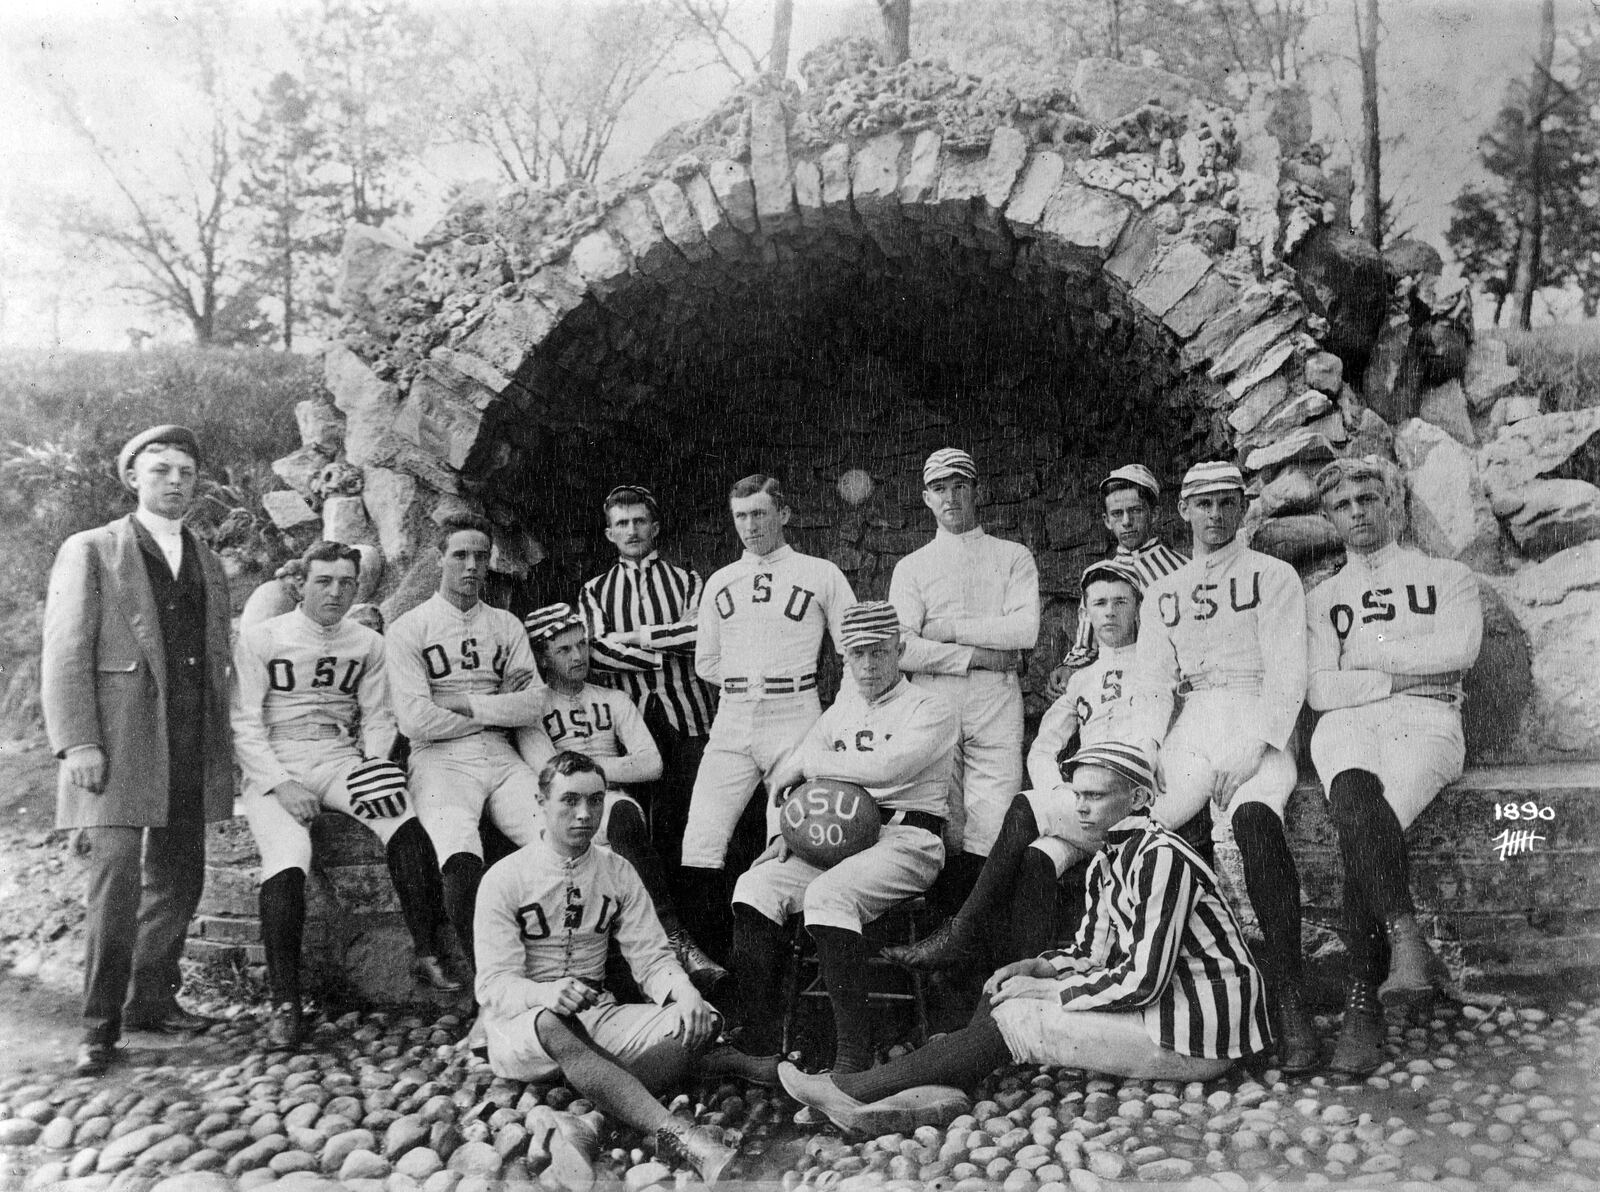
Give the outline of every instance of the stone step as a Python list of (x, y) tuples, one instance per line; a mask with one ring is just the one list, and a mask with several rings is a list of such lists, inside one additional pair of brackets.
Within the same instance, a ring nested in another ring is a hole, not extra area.
[[(1408, 832), (1411, 884), (1419, 912), (1442, 953), (1468, 987), (1496, 977), (1547, 974), (1568, 967), (1600, 967), (1600, 761), (1472, 768), (1438, 796)], [(1319, 783), (1303, 780), (1290, 800), (1286, 822), (1301, 878), (1308, 955), (1340, 956), (1342, 872), (1334, 832)], [(1234, 901), (1250, 929), (1254, 930), (1236, 851), (1229, 842), (1218, 847), (1218, 867), (1237, 894)], [(1537, 838), (1515, 851), (1506, 832), (1531, 831)], [(1515, 805), (1519, 819), (1506, 818), (1506, 805)], [(1533, 804), (1535, 819), (1523, 818), (1525, 804)]]

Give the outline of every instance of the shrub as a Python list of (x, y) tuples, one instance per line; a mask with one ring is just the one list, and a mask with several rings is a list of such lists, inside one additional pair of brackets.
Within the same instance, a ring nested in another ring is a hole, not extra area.
[(1504, 329), (1491, 332), (1505, 342), (1510, 363), (1522, 370), (1524, 383), (1532, 394), (1540, 399), (1541, 408), (1548, 411), (1574, 410), (1600, 404), (1600, 321), (1542, 327), (1527, 331)]

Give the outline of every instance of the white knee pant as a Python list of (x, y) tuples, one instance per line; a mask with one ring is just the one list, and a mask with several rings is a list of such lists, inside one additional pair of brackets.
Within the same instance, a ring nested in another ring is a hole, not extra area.
[(1242, 748), (1260, 740), (1255, 734), (1257, 697), (1236, 690), (1222, 689), (1191, 693), (1161, 748), (1160, 757), (1167, 788), (1158, 798), (1151, 813), (1164, 827), (1179, 829), (1209, 803), (1222, 814), (1214, 815), (1213, 838), (1224, 839), (1234, 810), (1246, 802), (1266, 803), (1281, 819), (1298, 776), (1292, 755), (1269, 745), (1255, 772), (1233, 789), (1221, 789), (1222, 776)]
[(1403, 829), (1409, 827), (1446, 784), (1462, 776), (1465, 750), (1459, 712), (1450, 703), (1402, 694), (1364, 705), (1333, 710), (1323, 714), (1311, 738), (1311, 759), (1326, 793), (1336, 776), (1345, 770), (1360, 769), (1374, 773), (1383, 784), (1385, 799), (1395, 813)]
[[(765, 781), (820, 717), (820, 704), (814, 691), (794, 696), (751, 700), (721, 700), (695, 781), (683, 839), (682, 863), (686, 868), (721, 869), (733, 832), (758, 782)], [(776, 833), (775, 810), (768, 807), (768, 838)]]
[[(675, 1008), (651, 1003), (619, 1003), (607, 993), (602, 1001), (574, 1016), (599, 1048), (653, 1090), (665, 1087), (680, 1075), (692, 1057), (679, 1040), (680, 1016)], [(529, 1009), (507, 1019), (486, 1012), (483, 1017), (491, 1068), (498, 1076), (521, 1081), (551, 1080), (561, 1072), (558, 1063), (547, 1053), (536, 1032), (539, 1015), (555, 1012), (542, 1008)]]
[[(347, 814), (376, 834), (385, 846), (404, 823), (416, 817), (411, 807), (397, 817), (367, 819), (353, 815), (346, 780), (350, 772), (364, 760), (353, 741), (332, 739), (326, 740), (272, 742), (274, 752), (292, 778), (318, 796), (323, 808)], [(293, 867), (309, 873), (312, 860), (312, 844), (309, 826), (300, 824), (271, 793), (250, 787), (239, 801), (261, 857), (260, 875), (262, 881)]]
[(1023, 704), (1019, 677), (1013, 672), (978, 672), (963, 675), (918, 674), (910, 677), (916, 685), (935, 692), (960, 713), (960, 736), (956, 752), (952, 791), (960, 791), (960, 798), (952, 798), (947, 823), (946, 842), (949, 849), (986, 857), (997, 838), (1011, 799), (1025, 788), (1023, 756)]
[(780, 926), (793, 914), (803, 911), (805, 925), (831, 927), (860, 932), (864, 924), (874, 920), (899, 903), (926, 892), (942, 868), (945, 850), (941, 838), (928, 830), (900, 824), (885, 825), (874, 845), (823, 870), (793, 855), (783, 861), (769, 860), (753, 866), (736, 881), (733, 902), (748, 905)]
[(992, 1015), (1009, 1049), (1018, 1062), (1067, 1067), (1131, 1078), (1185, 1081), (1211, 1079), (1233, 1066), (1231, 1059), (1190, 1056), (1162, 1048), (1145, 1025), (1145, 1013), (1160, 1014), (1157, 1009), (1120, 1012), (1064, 1010), (1055, 1000), (1017, 999), (997, 1004)]
[(486, 803), (494, 823), (519, 847), (534, 839), (540, 820), (537, 777), (502, 733), (481, 732), (465, 738), (414, 745), (410, 760), (410, 789), (418, 817), (432, 840), (441, 865), (458, 852), (482, 858), (479, 824)]

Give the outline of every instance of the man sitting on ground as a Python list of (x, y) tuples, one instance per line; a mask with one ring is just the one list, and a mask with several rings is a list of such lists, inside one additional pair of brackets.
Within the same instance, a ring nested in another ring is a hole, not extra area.
[(649, 894), (679, 961), (699, 988), (707, 992), (727, 973), (699, 948), (679, 920), (661, 859), (649, 837), (643, 807), (626, 791), (630, 784), (651, 782), (662, 774), (662, 757), (640, 711), (624, 692), (588, 683), (591, 659), (587, 625), (569, 604), (556, 604), (534, 611), (524, 621), (544, 688), (535, 724), (517, 731), (517, 752), (536, 772), (560, 750), (572, 750), (603, 762), (612, 785), (594, 843), (608, 846), (634, 864)]
[(1099, 649), (1094, 663), (1074, 672), (1065, 694), (1046, 712), (1026, 763), (1032, 789), (1013, 797), (998, 837), (974, 887), (958, 912), (922, 941), (883, 949), (885, 958), (909, 968), (936, 972), (976, 958), (976, 942), (994, 934), (995, 912), (1004, 908), (1011, 930), (1002, 962), (1038, 955), (1057, 938), (1058, 882), (1068, 869), (1086, 859), (1092, 850), (1076, 839), (1076, 812), (1072, 790), (1063, 785), (1059, 758), (1069, 757), (1080, 747), (1128, 737), (1131, 684), (1124, 674), (1132, 669), (1141, 588), (1134, 574), (1121, 562), (1103, 561), (1090, 564), (1080, 580), (1086, 614), (1092, 623)]
[(799, 911), (814, 941), (836, 1024), (835, 1071), (858, 1071), (871, 1063), (871, 1027), (865, 979), (868, 956), (861, 928), (898, 904), (925, 892), (937, 876), (944, 859), (943, 828), (958, 732), (957, 713), (938, 696), (908, 683), (898, 668), (903, 648), (896, 606), (885, 602), (862, 602), (845, 609), (840, 640), (855, 688), (844, 691), (772, 775), (774, 791), (783, 792), (807, 778), (833, 777), (862, 785), (878, 804), (886, 818), (876, 842), (825, 871), (791, 853), (780, 834), (735, 887), (733, 968), (741, 994), (742, 1010), (738, 1049), (726, 1049), (707, 1065), (762, 1083), (775, 1084), (782, 1016), (780, 992), (786, 923)]
[(1324, 510), (1347, 547), (1345, 567), (1309, 593), (1307, 607), (1310, 654), (1309, 704), (1323, 714), (1311, 738), (1311, 756), (1328, 797), (1343, 864), (1343, 894), (1350, 968), (1345, 1019), (1330, 1065), (1335, 1071), (1366, 1076), (1384, 1060), (1383, 1008), (1430, 1001), (1448, 974), (1422, 935), (1410, 893), (1405, 832), (1445, 785), (1461, 775), (1465, 754), (1460, 714), (1463, 674), (1476, 660), (1483, 632), (1478, 586), (1467, 566), (1397, 546), (1402, 481), (1391, 465), (1343, 459), (1324, 468), (1316, 480)]
[(1014, 1062), (1075, 1068), (1137, 1079), (1204, 1081), (1218, 1077), (1239, 1058), (1264, 1049), (1270, 1036), (1261, 979), (1214, 874), (1191, 848), (1147, 815), (1158, 782), (1153, 763), (1141, 748), (1112, 743), (1086, 747), (1066, 763), (1082, 835), (1099, 849), (1088, 873), (1088, 913), (1072, 946), (1006, 966), (992, 975), (971, 1025), (880, 1067), (859, 1073), (806, 1075), (790, 1063), (779, 1065), (785, 1090), (844, 1129), (873, 1134), (909, 1130), (918, 1124), (916, 1107), (895, 1095), (925, 1085), (970, 1087), (997, 1067)]
[(261, 855), (259, 907), (268, 978), (274, 1005), (268, 1036), (273, 1047), (294, 1048), (301, 1039), (300, 955), (306, 910), (305, 884), (312, 858), (311, 823), (324, 808), (357, 817), (383, 842), (389, 870), (416, 953), (413, 972), (422, 982), (445, 991), (462, 988), (438, 959), (438, 931), (446, 925), (437, 859), (430, 839), (407, 804), (404, 773), (387, 760), (397, 730), (387, 691), (383, 638), (346, 618), (359, 579), (359, 554), (347, 545), (323, 542), (310, 547), (303, 559), (302, 600), (295, 610), (244, 628), (235, 651), (232, 720), (237, 757), (243, 773), (242, 808)]
[[(716, 1034), (717, 1018), (673, 956), (649, 896), (632, 865), (609, 849), (591, 847), (606, 805), (607, 777), (598, 763), (583, 754), (563, 750), (548, 761), (538, 775), (541, 824), (533, 841), (491, 868), (480, 885), (474, 924), (478, 970), (475, 987), (491, 1066), (498, 1076), (525, 1081), (551, 1081), (558, 1076), (602, 1111), (630, 1127), (655, 1136), (658, 1156), (687, 1161), (706, 1184), (714, 1183), (735, 1154), (711, 1130), (669, 1113), (651, 1091), (669, 1087)], [(649, 1004), (620, 1004), (602, 985), (608, 948), (614, 938)], [(568, 1161), (588, 1163), (595, 1138), (574, 1139), (569, 1129), (565, 1141), (577, 1151)]]

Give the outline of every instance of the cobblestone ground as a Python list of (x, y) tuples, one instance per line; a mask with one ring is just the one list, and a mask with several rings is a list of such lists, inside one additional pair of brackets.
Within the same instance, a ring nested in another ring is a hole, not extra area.
[[(1600, 1115), (1596, 1111), (1596, 1076), (1600, 1074), (1600, 1010), (1585, 990), (1551, 986), (1491, 1008), (1446, 1005), (1429, 1018), (1390, 1026), (1390, 1061), (1368, 1081), (1345, 1085), (1321, 1076), (1289, 1080), (1267, 1067), (1204, 1084), (1107, 1080), (1068, 1070), (1020, 1067), (997, 1072), (980, 1087), (972, 1112), (946, 1126), (868, 1140), (842, 1138), (828, 1127), (812, 1125), (783, 1094), (734, 1083), (691, 1085), (674, 1105), (724, 1129), (742, 1151), (733, 1182), (747, 1187), (1029, 1192), (1162, 1187), (1232, 1192), (1303, 1187), (1431, 1189), (1600, 1189)], [(125, 1061), (100, 1080), (67, 1077), (62, 1050), (40, 1059), (36, 1039), (6, 1040), (28, 1058), (0, 1081), (0, 1188), (61, 1188), (81, 1192), (224, 1192), (244, 1189), (475, 1192), (493, 1188), (586, 1186), (549, 1165), (550, 1111), (581, 1116), (592, 1110), (569, 1089), (501, 1081), (457, 1045), (462, 1018), (379, 1012), (320, 1015), (304, 1051), (267, 1053), (255, 1013), (213, 1003), (202, 1010), (231, 1016), (204, 1036), (176, 1045), (151, 1036), (129, 1036)], [(597, 1183), (640, 1191), (692, 1186), (692, 1177), (656, 1162), (645, 1141), (612, 1130), (593, 1115), (601, 1139)]]

